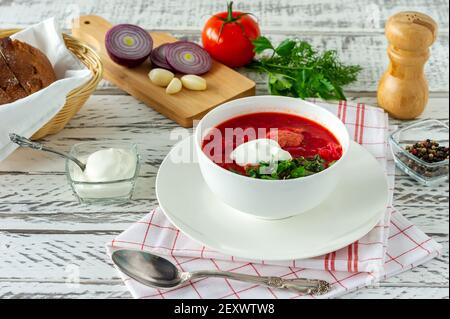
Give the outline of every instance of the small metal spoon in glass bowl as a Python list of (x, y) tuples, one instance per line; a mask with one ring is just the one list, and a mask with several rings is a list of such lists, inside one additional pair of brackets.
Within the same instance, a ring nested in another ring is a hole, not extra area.
[(261, 285), (272, 288), (286, 289), (301, 293), (316, 295), (321, 295), (327, 293), (331, 288), (329, 283), (321, 280), (297, 279), (285, 279), (280, 277), (262, 276), (255, 276), (215, 270), (205, 270), (190, 272), (182, 272), (173, 264), (168, 260), (158, 256), (143, 251), (129, 250), (128, 249), (113, 251), (112, 258), (115, 265), (124, 273), (130, 277), (143, 284), (155, 288), (169, 289), (180, 286), (191, 280), (208, 277), (217, 277), (246, 282)]
[(26, 147), (37, 150), (53, 153), (68, 159), (70, 160), (80, 167), (81, 170), (84, 171), (86, 167), (86, 165), (76, 158), (69, 155), (46, 147), (42, 144), (40, 143), (34, 142), (22, 136), (18, 135), (14, 133), (10, 133), (9, 135), (10, 139), (13, 143), (17, 144), (22, 147)]

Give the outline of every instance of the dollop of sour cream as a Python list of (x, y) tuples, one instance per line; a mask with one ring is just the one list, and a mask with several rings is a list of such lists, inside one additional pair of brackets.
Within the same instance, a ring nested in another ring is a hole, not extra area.
[(137, 160), (136, 155), (132, 152), (127, 150), (114, 148), (110, 148), (97, 151), (89, 155), (85, 161), (86, 165), (86, 169), (82, 172), (77, 166), (74, 170), (73, 175), (74, 180), (85, 182), (107, 182), (132, 178), (134, 175), (136, 168)]
[(240, 166), (257, 165), (262, 162), (273, 162), (287, 160), (293, 159), (289, 152), (286, 151), (281, 148), (277, 141), (272, 139), (262, 138), (260, 139), (256, 139), (242, 144), (237, 147), (231, 152), (230, 157), (235, 162)]

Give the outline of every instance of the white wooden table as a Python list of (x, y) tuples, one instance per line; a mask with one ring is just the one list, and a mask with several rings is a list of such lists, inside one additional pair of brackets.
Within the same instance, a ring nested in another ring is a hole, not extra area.
[[(46, 144), (61, 150), (67, 150), (76, 142), (99, 139), (129, 140), (138, 143), (144, 160), (135, 199), (132, 203), (112, 206), (84, 206), (76, 202), (65, 180), (63, 160), (28, 150), (18, 150), (0, 166), (0, 298), (130, 298), (129, 294), (106, 258), (104, 245), (157, 204), (154, 191), (155, 176), (159, 165), (175, 141), (169, 139), (169, 132), (177, 125), (108, 83), (102, 83), (86, 105), (61, 133), (43, 139)], [(376, 84), (387, 63), (385, 38), (383, 34), (383, 26), (388, 16), (398, 11), (412, 9), (430, 14), (439, 24), (440, 32), (427, 68), (431, 92), (428, 108), (422, 117), (448, 120), (449, 32), (448, 1), (399, 0), (395, 1), (313, 0), (239, 1), (236, 6), (259, 17), (263, 33), (277, 42), (288, 36), (303, 38), (322, 48), (337, 49), (344, 61), (361, 65), (365, 68), (358, 82), (347, 88), (349, 98), (375, 105)], [(0, 28), (25, 27), (55, 15), (68, 29), (68, 22), (74, 16), (81, 14), (99, 14), (115, 23), (136, 23), (148, 29), (168, 31), (179, 37), (197, 41), (202, 24), (210, 14), (224, 9), (223, 2), (203, 0), (189, 1), (124, 0), (96, 1), (70, 0), (57, 1), (45, 0), (0, 0)], [(381, 283), (379, 288), (369, 288), (348, 294), (345, 298), (449, 298), (448, 242), (449, 224), (449, 191), (448, 184), (428, 188), (419, 185), (398, 171), (396, 177), (395, 206), (406, 216), (444, 246), (443, 256), (415, 269)], [(258, 95), (266, 92), (263, 77), (243, 71), (258, 82)], [(79, 284), (67, 284), (78, 275), (80, 279)], [(390, 125), (403, 125), (407, 124), (392, 120)]]

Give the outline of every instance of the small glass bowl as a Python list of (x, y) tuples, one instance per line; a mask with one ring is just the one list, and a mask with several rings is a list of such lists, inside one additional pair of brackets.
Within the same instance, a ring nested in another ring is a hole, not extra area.
[(416, 180), (428, 186), (444, 181), (448, 178), (449, 168), (449, 159), (442, 161), (433, 163), (429, 163), (413, 155), (406, 150), (406, 146), (415, 144), (417, 142), (424, 141), (428, 139), (436, 141), (442, 146), (449, 147), (449, 126), (440, 121), (431, 119), (420, 121), (392, 133), (389, 140), (396, 164), (401, 170)]
[(65, 169), (67, 179), (76, 197), (80, 203), (88, 203), (95, 204), (124, 202), (131, 200), (135, 187), (137, 178), (139, 173), (140, 163), (140, 158), (136, 144), (128, 143), (103, 141), (99, 142), (92, 142), (80, 143), (73, 146), (69, 154), (85, 162), (90, 154), (103, 149), (115, 148), (129, 151), (136, 156), (136, 164), (133, 176), (127, 179), (117, 180), (106, 182), (88, 182), (76, 180), (73, 172), (78, 168), (71, 160), (66, 160)]

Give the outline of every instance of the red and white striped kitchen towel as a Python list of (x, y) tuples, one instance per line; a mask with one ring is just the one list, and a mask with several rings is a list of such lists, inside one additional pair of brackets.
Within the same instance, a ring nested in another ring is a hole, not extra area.
[[(107, 245), (108, 254), (117, 249), (126, 248), (146, 250), (169, 259), (184, 271), (203, 269), (216, 269), (263, 276), (280, 276), (284, 278), (305, 278), (322, 279), (332, 283), (332, 290), (328, 294), (320, 297), (334, 297), (357, 288), (375, 284), (381, 279), (389, 277), (423, 263), (439, 255), (441, 248), (438, 244), (413, 225), (392, 207), (395, 166), (387, 147), (388, 117), (381, 109), (360, 104), (353, 105), (347, 102), (334, 102), (312, 101), (337, 115), (345, 124), (352, 138), (362, 145), (374, 155), (385, 170), (389, 181), (390, 200), (383, 219), (364, 237), (345, 248), (316, 258), (284, 261), (242, 260), (213, 251), (192, 240), (179, 231), (164, 215), (158, 207)], [(164, 291), (147, 287), (120, 273), (126, 285), (135, 298), (313, 298), (292, 292), (270, 289), (250, 284), (215, 278), (201, 279), (178, 288)]]

